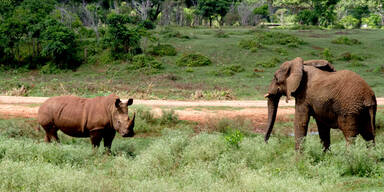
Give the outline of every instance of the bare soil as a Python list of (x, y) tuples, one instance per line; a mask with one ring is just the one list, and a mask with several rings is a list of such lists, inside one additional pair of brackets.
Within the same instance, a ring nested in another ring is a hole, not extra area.
[[(221, 119), (225, 118), (232, 119), (244, 118), (252, 121), (255, 128), (255, 132), (264, 132), (267, 121), (267, 114), (268, 114), (266, 101), (239, 101), (235, 100), (229, 101), (185, 101), (163, 100), (135, 100), (134, 104), (139, 105), (143, 105), (151, 107), (151, 110), (156, 117), (161, 116), (164, 109), (174, 109), (175, 112), (181, 120), (193, 121), (204, 124), (215, 119)], [(28, 118), (36, 118), (39, 106), (43, 102), (48, 98), (41, 97), (20, 97), (0, 96), (0, 116), (3, 118), (23, 117)], [(280, 107), (278, 111), (277, 118), (278, 121), (289, 121), (288, 115), (294, 114), (294, 101), (290, 101), (289, 103), (285, 103), (283, 98), (279, 105)], [(384, 104), (384, 99), (378, 97), (378, 104), (380, 105)], [(216, 108), (214, 107), (225, 107), (225, 109)], [(181, 107), (186, 107), (182, 109), (176, 109)]]

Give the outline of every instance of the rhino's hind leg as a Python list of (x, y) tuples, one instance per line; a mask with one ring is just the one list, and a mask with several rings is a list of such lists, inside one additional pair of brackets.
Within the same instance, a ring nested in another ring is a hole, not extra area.
[(41, 126), (44, 128), (44, 129), (46, 133), (45, 140), (45, 142), (51, 142), (52, 138), (57, 142), (61, 142), (60, 141), (57, 134), (58, 129), (54, 126), (50, 124), (48, 125)]

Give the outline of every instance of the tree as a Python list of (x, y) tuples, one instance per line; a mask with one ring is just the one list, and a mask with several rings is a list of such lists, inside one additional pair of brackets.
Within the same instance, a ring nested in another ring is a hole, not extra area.
[(130, 16), (112, 13), (107, 16), (108, 30), (106, 41), (110, 43), (112, 47), (112, 53), (115, 58), (122, 58), (124, 54), (134, 55), (140, 52), (140, 40), (144, 29), (140, 27), (136, 26), (131, 26), (127, 25), (130, 21)]
[(132, 3), (132, 7), (134, 7), (136, 11), (142, 18), (142, 20), (146, 20), (148, 19), (152, 21), (155, 21), (162, 10), (162, 2), (163, 4), (164, 0), (132, 0), (131, 3)]
[(42, 55), (50, 58), (58, 68), (62, 69), (69, 68), (73, 68), (77, 67), (78, 62), (76, 60), (76, 49), (75, 36), (74, 32), (67, 27), (63, 24), (54, 19), (48, 17), (44, 23), (44, 30), (41, 34), (42, 44), (43, 49), (42, 50)]
[[(212, 20), (218, 17), (219, 15), (222, 19), (225, 16), (229, 9), (231, 5), (232, 1), (230, 0), (198, 0), (197, 7), (198, 14), (202, 15), (204, 17), (209, 19), (210, 26), (212, 26)], [(223, 22), (222, 20), (221, 23)]]

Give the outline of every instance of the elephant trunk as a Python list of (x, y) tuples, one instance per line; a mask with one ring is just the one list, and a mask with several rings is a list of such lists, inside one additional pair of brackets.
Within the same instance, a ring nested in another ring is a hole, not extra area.
[(268, 141), (273, 128), (277, 113), (278, 105), (280, 98), (280, 96), (269, 96), (268, 99), (268, 129), (265, 136), (265, 142), (267, 143)]

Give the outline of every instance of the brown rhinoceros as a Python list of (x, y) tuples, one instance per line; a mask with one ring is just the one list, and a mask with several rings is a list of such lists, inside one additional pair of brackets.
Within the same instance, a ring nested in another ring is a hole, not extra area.
[(129, 99), (126, 103), (121, 101), (118, 96), (112, 94), (108, 96), (101, 96), (93, 98), (82, 98), (74, 96), (59, 96), (50, 98), (42, 104), (38, 111), (38, 122), (44, 129), (46, 133), (45, 140), (46, 142), (50, 142), (52, 138), (58, 142), (60, 142), (56, 132), (60, 130), (66, 134), (75, 137), (90, 137), (93, 146), (98, 147), (102, 139), (104, 139), (104, 145), (109, 151), (117, 130), (123, 137), (134, 137), (134, 129), (135, 113), (130, 121), (128, 114), (128, 106), (133, 103), (133, 99)]

